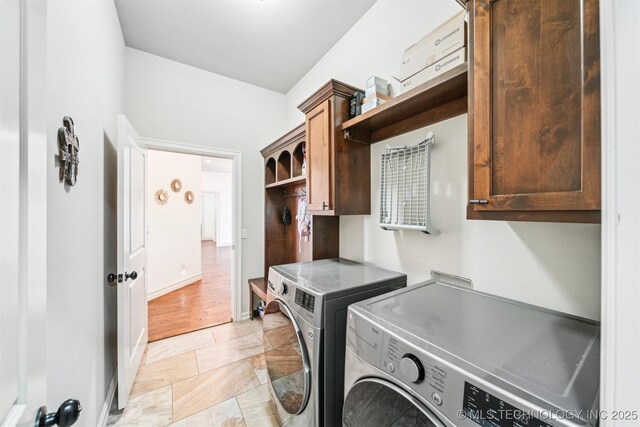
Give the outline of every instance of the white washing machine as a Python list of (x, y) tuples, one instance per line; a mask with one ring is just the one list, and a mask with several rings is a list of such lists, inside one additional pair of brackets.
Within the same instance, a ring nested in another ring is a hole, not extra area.
[(343, 425), (351, 427), (416, 426), (505, 427), (596, 426), (599, 391), (599, 323), (589, 320), (489, 295), (454, 285), (441, 276), (436, 279), (351, 305), (348, 310)]
[(270, 389), (279, 421), (288, 426), (302, 426), (306, 427), (337, 426), (341, 424), (344, 383), (343, 378), (347, 307), (352, 303), (398, 289), (406, 286), (406, 275), (372, 266), (343, 259), (329, 259), (316, 261), (275, 266), (270, 268), (268, 280), (268, 294), (275, 298), (266, 306), (263, 326), (266, 364), (269, 377)]

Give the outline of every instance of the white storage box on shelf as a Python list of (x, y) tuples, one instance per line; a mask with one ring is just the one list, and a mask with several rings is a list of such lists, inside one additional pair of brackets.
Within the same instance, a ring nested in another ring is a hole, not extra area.
[(361, 110), (362, 115), (363, 114), (381, 105), (386, 102), (386, 100), (379, 98), (375, 97), (366, 103), (363, 103)]
[(431, 32), (420, 41), (406, 49), (403, 55), (400, 67), (393, 77), (399, 81), (403, 81), (407, 79), (463, 47), (466, 46), (467, 38), (467, 29), (465, 19), (466, 11), (461, 11)]
[(412, 76), (404, 81), (399, 83), (400, 89), (400, 93), (403, 93), (428, 81), (459, 65), (463, 64), (466, 60), (466, 47), (462, 47), (461, 49), (439, 61), (427, 68)]
[(388, 101), (393, 98), (385, 94), (379, 93), (375, 93), (375, 94), (362, 100), (362, 104), (366, 104), (366, 103), (371, 101), (377, 98), (382, 100), (384, 101)]
[(365, 98), (369, 98), (377, 94), (382, 94), (388, 96), (389, 92), (387, 83), (383, 84), (385, 85), (376, 85), (365, 89)]
[(366, 82), (366, 88), (369, 88), (375, 86), (381, 86), (386, 87), (387, 83), (387, 81), (377, 76), (371, 76)]

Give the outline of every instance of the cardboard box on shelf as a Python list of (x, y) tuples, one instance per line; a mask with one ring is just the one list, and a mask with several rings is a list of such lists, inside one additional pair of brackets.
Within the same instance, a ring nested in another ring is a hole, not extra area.
[(389, 92), (387, 83), (383, 84), (385, 85), (376, 85), (365, 89), (365, 97), (367, 98), (373, 96), (377, 93), (380, 93), (384, 95), (389, 95)]
[(465, 15), (466, 11), (462, 10), (430, 33), (417, 43), (409, 47), (404, 53), (399, 69), (393, 76), (396, 80), (403, 81), (414, 75), (463, 47), (467, 45), (467, 27), (465, 21)]
[(386, 100), (379, 98), (375, 98), (370, 101), (362, 105), (362, 109), (361, 110), (362, 114), (366, 113), (366, 112), (375, 108), (380, 105), (381, 105), (386, 102)]
[(371, 101), (376, 98), (383, 99), (381, 100), (387, 101), (391, 99), (393, 99), (389, 96), (381, 93), (376, 93), (371, 96), (363, 99), (362, 102), (362, 104), (364, 104)]
[(457, 66), (465, 63), (466, 59), (466, 47), (462, 47), (462, 48), (421, 71), (400, 83), (401, 87), (400, 89), (402, 93), (407, 91), (424, 83), (447, 71), (452, 69)]
[(369, 88), (375, 86), (382, 86), (386, 87), (388, 81), (377, 76), (371, 76), (366, 82), (366, 88)]

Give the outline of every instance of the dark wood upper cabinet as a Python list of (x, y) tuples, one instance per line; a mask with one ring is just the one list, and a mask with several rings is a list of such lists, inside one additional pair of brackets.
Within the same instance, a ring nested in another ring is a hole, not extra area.
[(467, 214), (469, 219), (492, 219), (565, 222), (600, 222), (600, 73), (598, 0), (469, 0), (468, 5), (470, 15), (469, 124), (469, 201)]
[(370, 145), (345, 141), (342, 125), (348, 118), (349, 99), (358, 89), (332, 79), (297, 107), (306, 115), (307, 183), (308, 210), (315, 215), (347, 215), (370, 214), (371, 209), (370, 180)]
[(333, 175), (331, 172), (331, 140), (330, 136), (331, 128), (330, 124), (331, 112), (331, 104), (330, 100), (326, 100), (309, 112), (306, 116), (306, 126), (309, 141), (307, 155), (309, 162), (308, 168), (307, 191), (308, 209), (311, 211), (334, 210), (334, 201), (332, 196), (333, 184)]

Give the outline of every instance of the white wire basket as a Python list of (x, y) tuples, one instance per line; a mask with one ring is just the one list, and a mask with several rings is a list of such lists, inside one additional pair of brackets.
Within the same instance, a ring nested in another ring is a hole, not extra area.
[(427, 234), (436, 235), (440, 232), (432, 226), (431, 219), (430, 192), (430, 151), (435, 141), (433, 133), (429, 132), (425, 140), (412, 147), (393, 147), (387, 146), (387, 152), (381, 155), (381, 185), (379, 226), (386, 230), (417, 230)]

